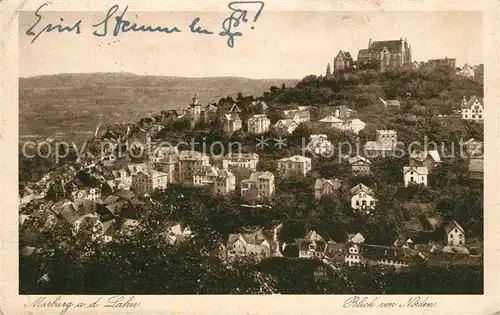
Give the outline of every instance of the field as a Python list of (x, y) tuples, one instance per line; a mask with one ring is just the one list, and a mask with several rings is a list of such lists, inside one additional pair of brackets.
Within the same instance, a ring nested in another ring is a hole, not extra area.
[(73, 140), (86, 138), (93, 133), (97, 125), (118, 122), (134, 121), (160, 110), (186, 108), (195, 92), (202, 103), (217, 102), (222, 97), (231, 96), (235, 98), (239, 91), (244, 95), (260, 95), (274, 85), (280, 86), (284, 83), (288, 86), (296, 85), (297, 80), (268, 79), (259, 80), (236, 77), (188, 78), (161, 76), (142, 76), (126, 73), (95, 73), (91, 74), (63, 74), (25, 78), (19, 78), (19, 126), (20, 142), (27, 139), (53, 137), (59, 133), (65, 138)]

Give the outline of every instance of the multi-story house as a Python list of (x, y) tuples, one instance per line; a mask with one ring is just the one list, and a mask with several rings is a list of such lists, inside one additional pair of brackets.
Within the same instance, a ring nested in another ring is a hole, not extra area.
[(433, 168), (439, 166), (442, 162), (439, 154), (437, 150), (418, 151), (414, 150), (410, 155), (410, 166), (421, 167), (426, 167), (430, 173), (433, 169)]
[(446, 244), (450, 246), (463, 246), (465, 243), (465, 231), (462, 226), (458, 224), (455, 220), (454, 220), (450, 222), (445, 226), (446, 240)]
[(374, 196), (374, 192), (364, 184), (360, 183), (352, 188), (350, 191), (351, 193), (351, 208), (354, 210), (359, 212), (363, 214), (370, 214), (375, 208), (377, 200)]
[(209, 104), (205, 106), (202, 111), (202, 117), (204, 122), (210, 122), (216, 120), (217, 118), (218, 107), (214, 104)]
[(327, 242), (315, 231), (310, 231), (302, 238), (297, 240), (297, 244), (299, 249), (299, 258), (305, 258), (322, 259), (325, 254)]
[(101, 189), (99, 188), (94, 187), (94, 188), (81, 189), (73, 191), (72, 194), (72, 198), (73, 202), (77, 203), (83, 201), (83, 200), (96, 201), (100, 200), (101, 196)]
[(293, 174), (297, 174), (301, 176), (306, 176), (309, 171), (310, 171), (312, 167), (311, 162), (311, 158), (306, 157), (299, 155), (295, 155), (290, 157), (284, 158), (278, 160), (278, 170), (282, 172), (285, 176), (289, 176)]
[(376, 130), (376, 141), (367, 141), (364, 148), (367, 156), (372, 157), (386, 157), (394, 155), (397, 143), (397, 132), (394, 130)]
[(113, 170), (111, 173), (112, 179), (107, 181), (108, 185), (113, 189), (128, 190), (131, 188), (132, 179), (132, 175), (131, 174), (128, 170), (124, 168), (125, 169)]
[(231, 169), (231, 167), (239, 167), (251, 170), (252, 171), (256, 171), (259, 159), (259, 155), (255, 153), (229, 153), (224, 157), (222, 161), (223, 169)]
[(322, 197), (327, 196), (338, 196), (340, 188), (342, 187), (342, 181), (336, 178), (330, 179), (319, 178), (318, 180), (317, 178), (314, 187), (314, 195), (316, 200), (320, 200)]
[(371, 173), (370, 166), (371, 162), (367, 159), (359, 155), (357, 155), (349, 159), (349, 163), (350, 163), (352, 169), (352, 173), (356, 175), (363, 175), (361, 176), (370, 175)]
[(281, 256), (278, 245), (278, 241), (271, 236), (271, 234), (261, 228), (256, 231), (244, 233), (230, 234), (228, 238), (226, 249), (227, 258), (231, 259), (236, 256), (253, 256), (258, 259), (274, 256)]
[(157, 189), (166, 189), (168, 182), (168, 174), (152, 169), (140, 171), (132, 176), (132, 189), (137, 193), (141, 195), (148, 194), (152, 192)]
[(427, 167), (426, 167), (405, 166), (403, 168), (404, 182), (406, 188), (410, 185), (415, 184), (421, 184), (425, 186), (427, 186), (427, 179), (428, 171)]
[(431, 59), (427, 61), (424, 65), (425, 68), (430, 69), (434, 69), (438, 68), (443, 67), (453, 70), (456, 69), (456, 59), (452, 58), (448, 58), (446, 57), (443, 59)]
[(162, 172), (166, 173), (168, 176), (168, 183), (173, 183), (177, 181), (179, 174), (178, 175), (179, 167), (179, 154), (177, 150), (171, 150), (170, 152), (161, 155), (156, 158), (153, 164), (155, 169)]
[(340, 72), (350, 68), (353, 67), (354, 62), (352, 57), (350, 53), (340, 50), (336, 57), (335, 56), (333, 64), (334, 66), (334, 73)]
[(209, 165), (209, 157), (202, 153), (195, 151), (180, 151), (179, 153), (178, 174), (178, 178), (181, 183), (192, 183), (193, 175), (196, 169), (200, 168), (202, 166)]
[(348, 246), (348, 251), (345, 256), (345, 263), (349, 265), (350, 266), (356, 265), (362, 263), (362, 259), (360, 251), (360, 245), (356, 243), (353, 243)]
[(412, 64), (411, 53), (411, 45), (408, 44), (407, 41), (400, 38), (400, 40), (376, 41), (369, 40), (368, 47), (367, 49), (361, 49), (358, 54), (357, 62), (358, 66), (368, 65), (372, 65), (381, 71), (400, 69)]
[(249, 179), (246, 179), (241, 182), (241, 195), (250, 198), (254, 198), (258, 199), (263, 198), (270, 198), (274, 194), (275, 188), (275, 179), (274, 175), (270, 172), (266, 171), (267, 172), (256, 172), (252, 173)]
[(319, 134), (317, 135), (310, 135), (310, 137), (311, 141), (307, 144), (307, 149), (311, 152), (317, 155), (329, 156), (334, 151), (334, 147), (332, 143), (327, 139), (327, 135), (325, 134)]
[(254, 115), (248, 119), (247, 124), (249, 133), (258, 135), (264, 133), (268, 131), (271, 123), (269, 118), (267, 118), (265, 114), (257, 114), (259, 115)]
[(230, 113), (224, 115), (222, 120), (224, 132), (228, 133), (232, 133), (242, 128), (242, 122), (238, 114), (236, 113)]
[(482, 122), (484, 118), (483, 113), (484, 107), (480, 100), (475, 96), (473, 96), (467, 101), (464, 96), (462, 100), (461, 107), (461, 109), (462, 119), (467, 120), (469, 120), (478, 122)]
[(235, 185), (236, 181), (233, 173), (227, 170), (221, 170), (211, 166), (202, 166), (195, 171), (193, 177), (193, 184), (196, 186), (211, 186), (214, 192), (214, 193), (225, 194), (235, 190)]

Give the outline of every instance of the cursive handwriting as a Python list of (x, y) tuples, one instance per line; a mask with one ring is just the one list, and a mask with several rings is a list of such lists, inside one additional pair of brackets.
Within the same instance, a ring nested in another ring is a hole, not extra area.
[[(233, 11), (229, 17), (225, 19), (222, 23), (222, 29), (224, 30), (219, 33), (220, 36), (228, 36), (227, 44), (230, 48), (234, 48), (234, 38), (244, 36), (240, 31), (233, 32), (233, 28), (239, 27), (240, 22), (248, 22), (247, 15), (248, 14), (247, 10), (236, 8), (236, 5), (255, 4), (261, 5), (258, 10), (254, 17), (253, 21), (256, 22), (258, 19), (264, 7), (264, 2), (260, 1), (236, 1), (228, 3), (228, 8)], [(254, 28), (252, 25), (252, 29)]]
[[(159, 26), (154, 27), (147, 25), (140, 25), (136, 24), (124, 19), (125, 14), (129, 6), (126, 6), (121, 15), (115, 17), (115, 25), (113, 31), (113, 36), (118, 36), (122, 31), (123, 33), (130, 32), (153, 32), (166, 33), (168, 34), (176, 32), (182, 32), (176, 27), (170, 28)], [(107, 35), (108, 23), (113, 15), (118, 11), (119, 7), (118, 5), (113, 5), (108, 11), (104, 20), (97, 24), (93, 25), (94, 28), (102, 25), (103, 29), (101, 33), (95, 30), (92, 34), (99, 37), (103, 37)]]
[[(60, 33), (65, 32), (72, 32), (76, 30), (76, 34), (80, 34), (81, 30), (80, 28), (82, 21), (80, 20), (75, 23), (71, 26), (64, 26), (60, 24), (52, 25), (54, 24), (46, 24), (41, 30), (36, 33), (34, 31), (35, 27), (39, 24), (42, 19), (42, 14), (41, 16), (40, 11), (43, 7), (48, 5), (47, 3), (43, 3), (35, 12), (35, 16), (37, 17), (37, 21), (25, 32), (25, 35), (30, 36), (34, 36), (31, 43), (35, 42), (41, 34), (45, 32), (49, 33), (55, 31)], [(64, 22), (64, 18), (60, 18), (60, 22)]]
[(343, 306), (345, 308), (397, 308), (395, 307), (404, 308), (433, 308), (438, 304), (435, 302), (430, 302), (428, 297), (423, 298), (419, 296), (412, 297), (404, 303), (400, 303), (389, 301), (380, 301), (378, 297), (372, 297), (372, 298), (356, 296), (352, 296), (345, 300)]
[(197, 26), (197, 24), (200, 20), (199, 16), (198, 18), (197, 16), (190, 25), (189, 27), (190, 27), (191, 32), (195, 33), (204, 34), (213, 34), (213, 32), (207, 30), (202, 28), (199, 26)]
[[(144, 24), (139, 24), (126, 18), (128, 6), (125, 6), (121, 14), (119, 5), (113, 5), (106, 13), (105, 17), (99, 22), (92, 25), (92, 34), (97, 37), (101, 37), (112, 36), (116, 37), (123, 33), (134, 32), (142, 32), (162, 34), (182, 33), (181, 28), (174, 26), (169, 27), (163, 26)], [(217, 35), (227, 37), (227, 46), (233, 49), (235, 42), (235, 38), (243, 36), (242, 32), (236, 29), (245, 23), (249, 22), (249, 9), (253, 7), (256, 11), (253, 17), (253, 23), (257, 21), (264, 7), (264, 1), (234, 1), (227, 4), (231, 12), (229, 16), (224, 19), (221, 26), (222, 30)], [(34, 43), (42, 34), (51, 32), (81, 34), (82, 30), (82, 19), (72, 23), (65, 22), (63, 18), (59, 19), (60, 24), (50, 23), (43, 22), (44, 18), (40, 11), (49, 4), (43, 3), (34, 13), (36, 20), (26, 31), (25, 35), (33, 37), (30, 43)], [(201, 25), (201, 17), (195, 17), (188, 26), (190, 33), (202, 35), (211, 35), (215, 33)], [(250, 29), (254, 29), (253, 24)]]

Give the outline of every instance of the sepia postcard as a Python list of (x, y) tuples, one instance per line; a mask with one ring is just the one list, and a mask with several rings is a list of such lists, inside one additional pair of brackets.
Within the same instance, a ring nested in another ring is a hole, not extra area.
[(0, 314), (413, 314), (499, 314), (499, 142), (500, 1), (384, 1), (380, 0), (324, 1), (186, 1), (182, 2), (94, 1), (1, 1), (0, 176), (1, 180)]

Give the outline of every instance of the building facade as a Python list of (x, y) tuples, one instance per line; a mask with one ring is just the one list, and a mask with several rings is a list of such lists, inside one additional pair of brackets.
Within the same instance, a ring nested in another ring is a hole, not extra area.
[(480, 100), (475, 96), (473, 96), (467, 101), (464, 96), (462, 100), (461, 107), (461, 109), (462, 119), (467, 120), (469, 120), (478, 122), (482, 122), (484, 118), (483, 113), (484, 107)]
[(254, 115), (248, 119), (247, 125), (249, 133), (258, 135), (261, 134), (265, 133), (269, 130), (270, 126), (271, 123), (269, 118), (267, 118), (265, 114), (260, 114), (258, 115)]
[(368, 65), (372, 65), (383, 72), (383, 71), (399, 69), (412, 64), (411, 53), (411, 45), (408, 44), (406, 38), (404, 41), (401, 37), (400, 40), (376, 41), (369, 40), (368, 47), (369, 48), (360, 50), (358, 54), (357, 61), (358, 66)]
[(306, 176), (309, 171), (310, 171), (312, 167), (311, 162), (311, 158), (306, 157), (298, 155), (294, 155), (294, 156), (278, 160), (278, 170), (282, 172), (285, 176), (289, 176), (295, 174), (302, 176)]

